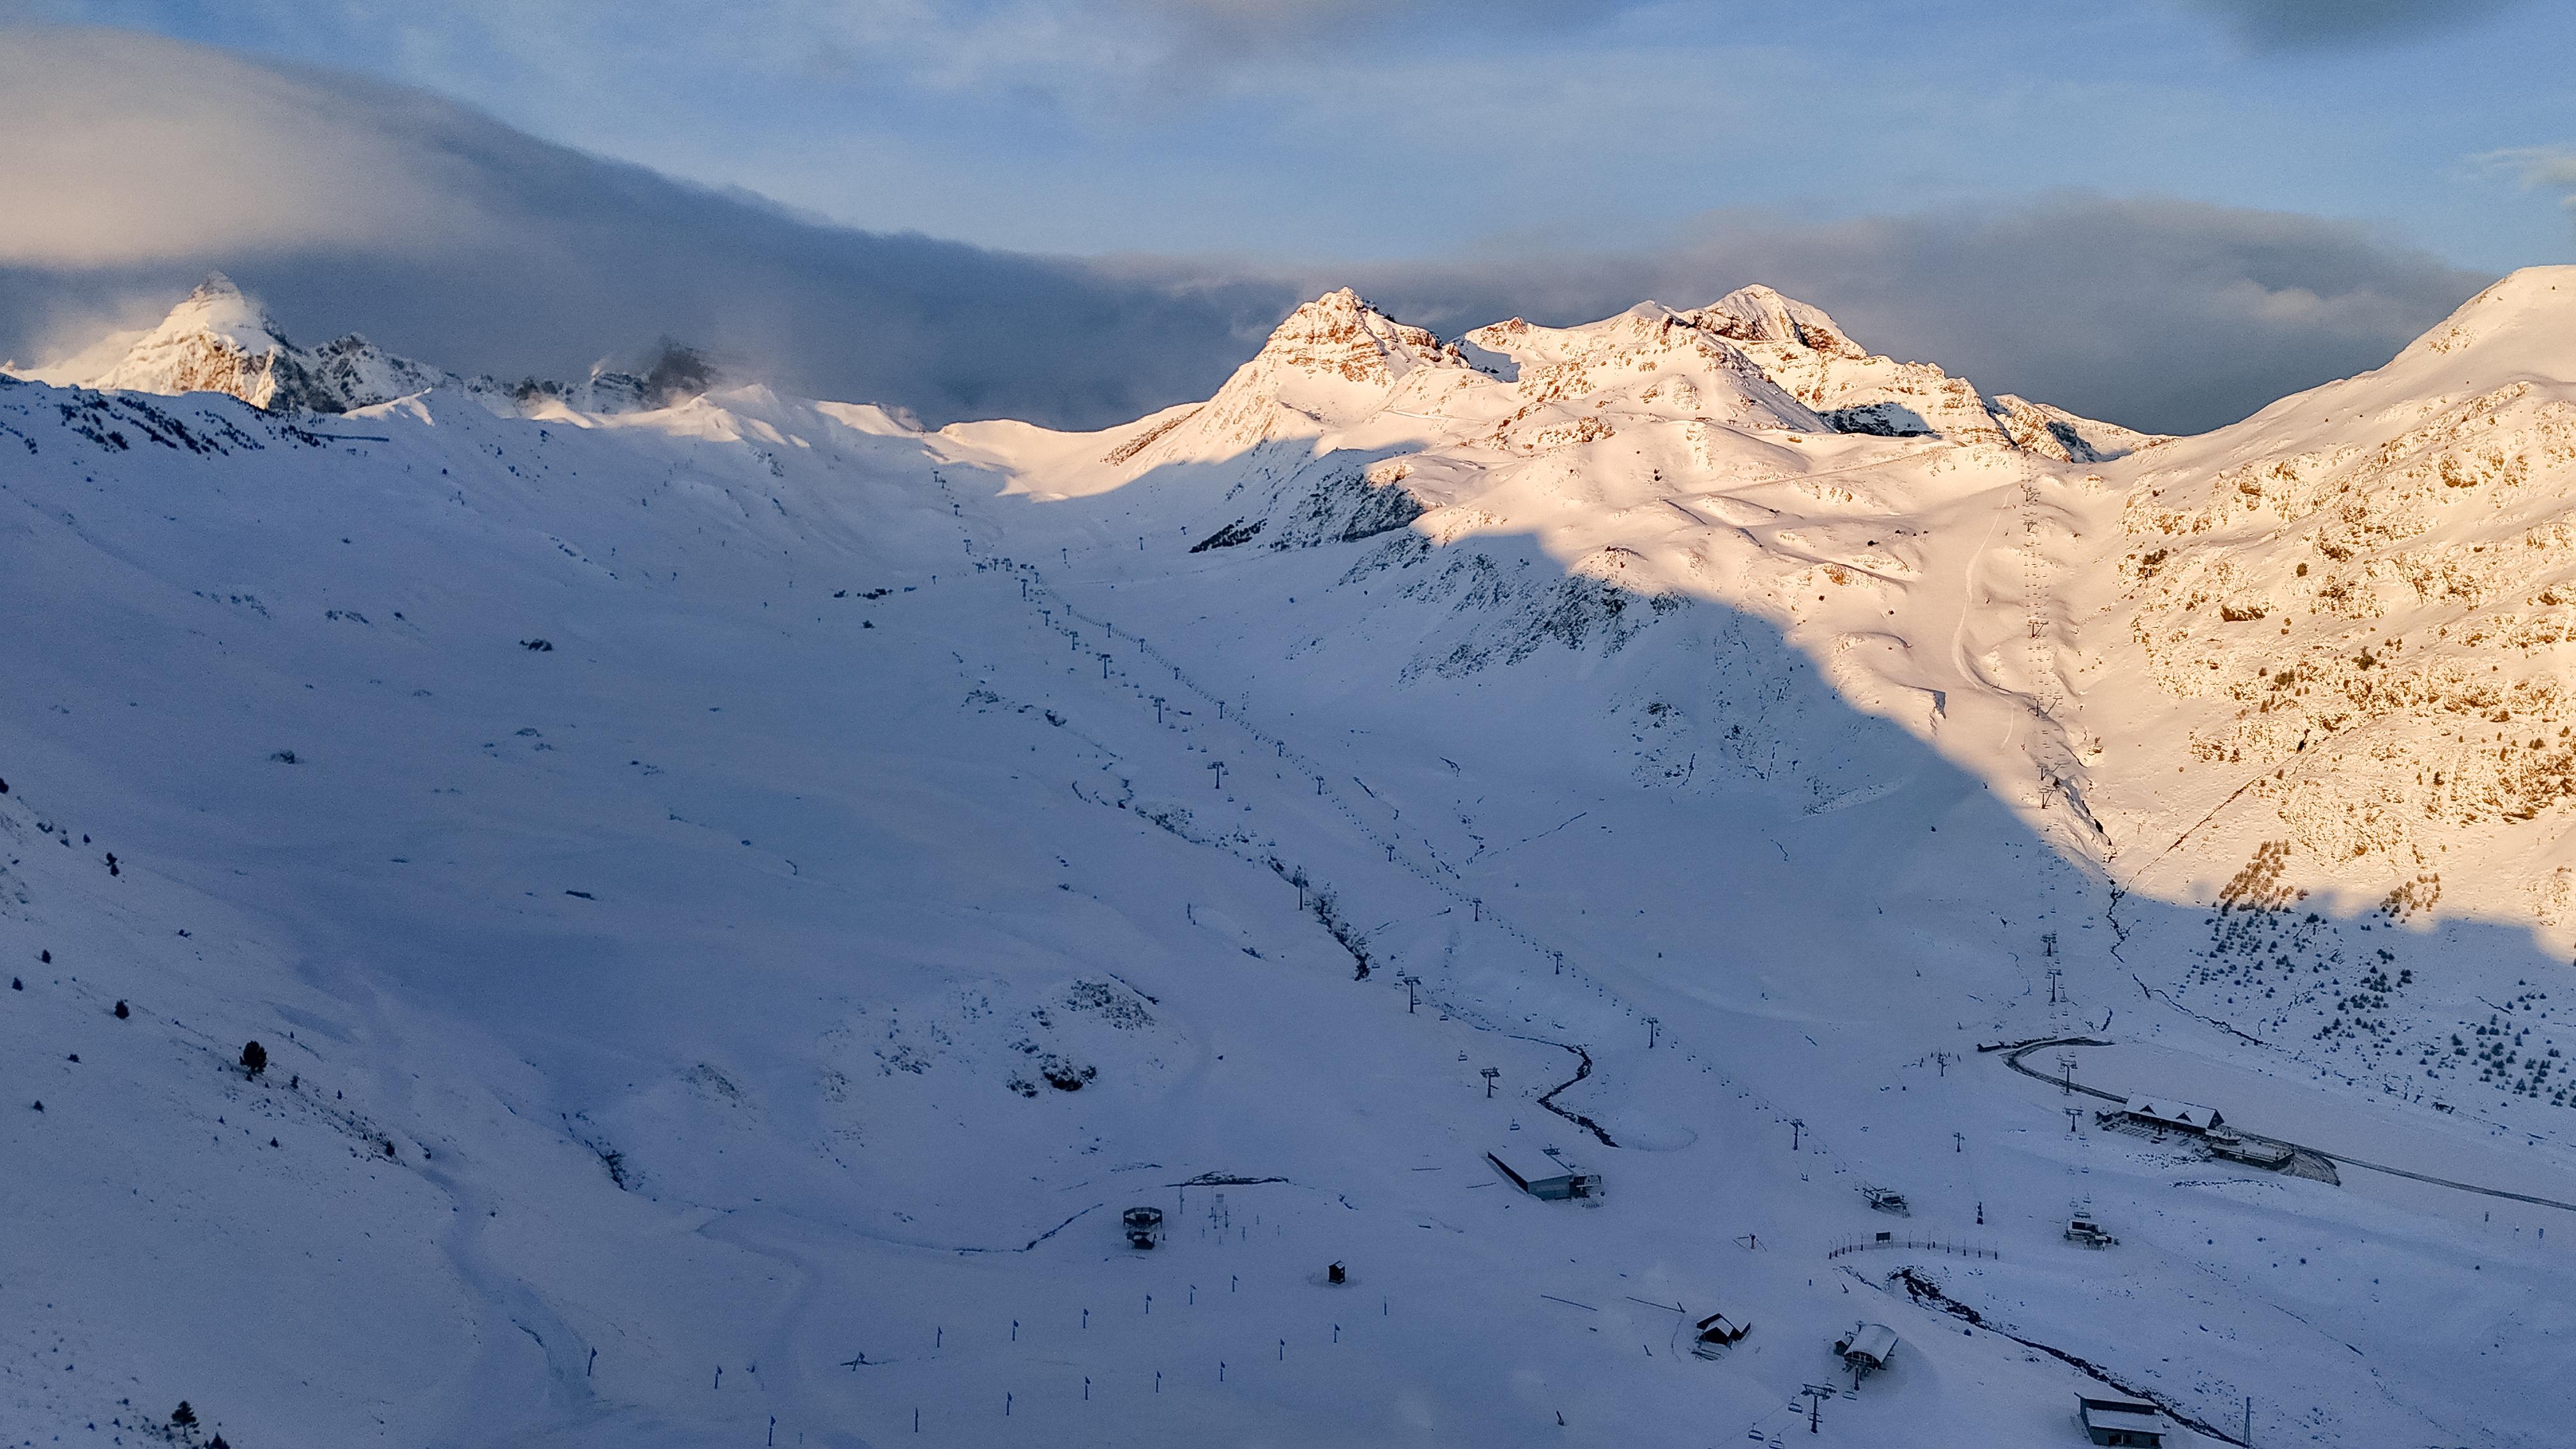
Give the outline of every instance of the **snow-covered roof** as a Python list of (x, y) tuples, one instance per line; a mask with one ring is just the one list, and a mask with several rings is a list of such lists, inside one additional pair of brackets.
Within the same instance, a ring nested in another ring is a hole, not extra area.
[(2079, 1416), (2085, 1427), (2161, 1434), (2171, 1429), (2161, 1412), (2153, 1403), (2080, 1397)]
[(2219, 1125), (2224, 1119), (2216, 1109), (2168, 1098), (2137, 1096), (2129, 1098), (2124, 1109), (2131, 1115), (2171, 1123), (2203, 1131)]
[(1553, 1157), (1528, 1154), (1512, 1154), (1499, 1149), (1488, 1152), (1488, 1157), (1517, 1181), (1524, 1184), (1568, 1178), (1581, 1175), (1580, 1169)]
[(1880, 1324), (1864, 1323), (1857, 1326), (1841, 1345), (1839, 1351), (1848, 1356), (1864, 1357), (1875, 1363), (1883, 1364), (1897, 1345), (1899, 1339), (1892, 1329)]

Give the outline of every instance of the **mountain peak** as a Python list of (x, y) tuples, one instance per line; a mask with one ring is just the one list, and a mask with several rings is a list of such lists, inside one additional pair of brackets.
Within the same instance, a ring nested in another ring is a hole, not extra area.
[(1299, 306), (1274, 329), (1258, 353), (1235, 371), (1206, 405), (1121, 449), (1115, 461), (1147, 468), (1174, 457), (1233, 453), (1271, 438), (1350, 424), (1375, 413), (1418, 369), (1445, 365), (1466, 369), (1459, 352), (1427, 330), (1398, 323), (1347, 287), (1329, 291)]
[(280, 396), (282, 384), (292, 394), (292, 381), (301, 374), (292, 344), (279, 335), (264, 308), (221, 272), (212, 272), (106, 371), (83, 381), (92, 387), (163, 393), (219, 390), (261, 407), (303, 405), (299, 398)]
[(260, 301), (246, 293), (222, 271), (212, 271), (147, 334), (147, 338), (172, 338), (206, 333), (255, 349), (269, 344), (291, 348)]
[(2558, 265), (2521, 268), (2494, 282), (2457, 308), (2445, 321), (2421, 336), (2400, 355), (2400, 362), (2411, 356), (2453, 354), (2466, 348), (2499, 349), (2513, 354), (2511, 361), (2543, 375), (2567, 376), (2576, 360), (2564, 344), (2569, 322), (2576, 319), (2576, 266)]
[(1267, 363), (1280, 370), (1383, 386), (1392, 385), (1415, 365), (1441, 357), (1448, 351), (1432, 332), (1396, 322), (1347, 287), (1327, 292), (1299, 306), (1273, 330), (1252, 365)]
[(389, 355), (353, 334), (308, 353), (285, 338), (263, 306), (220, 271), (213, 271), (106, 369), (82, 380), (84, 385), (104, 389), (176, 394), (198, 391), (220, 391), (262, 408), (341, 412), (423, 390), (443, 379), (435, 370)]
[(184, 307), (194, 304), (207, 304), (220, 301), (240, 302), (248, 300), (241, 288), (225, 272), (211, 268), (180, 306)]
[(1801, 347), (1833, 356), (1858, 359), (1869, 355), (1821, 309), (1789, 297), (1770, 287), (1758, 284), (1740, 288), (1702, 309), (1697, 319), (1721, 335), (1737, 341), (1764, 342)]

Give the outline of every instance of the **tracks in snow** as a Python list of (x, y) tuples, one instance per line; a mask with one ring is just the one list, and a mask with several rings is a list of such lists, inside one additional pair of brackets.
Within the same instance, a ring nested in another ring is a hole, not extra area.
[[(1229, 701), (1201, 683), (1145, 636), (1085, 611), (1049, 584), (1038, 566), (997, 553), (974, 536), (973, 525), (942, 470), (933, 472), (977, 571), (1006, 573), (1025, 586), (1025, 608), (1042, 616), (1042, 626), (1078, 642), (1079, 625), (1168, 671), (1177, 689), (1216, 711), (1218, 723), (1273, 751), (1272, 763), (1292, 768), (1358, 839), (1369, 844), (1373, 863), (1402, 872), (1447, 901), (1449, 909), (1467, 905), (1475, 924), (1489, 926), (1523, 948), (1531, 965), (1549, 964), (1550, 973), (1529, 972), (1524, 979), (1535, 987), (1561, 977), (1592, 989), (1605, 1004), (1638, 1021), (1644, 1014), (1570, 955), (1503, 915), (1469, 889), (1460, 873), (1424, 841), (1418, 846), (1372, 821), (1355, 806), (1326, 767), (1254, 721), (1240, 700)], [(1601, 1124), (1554, 1101), (1555, 1097), (1594, 1075), (1597, 1065), (1586, 1046), (1523, 1036), (1577, 1054), (1577, 1073), (1542, 1096), (1541, 1105), (1610, 1146), (1619, 1145)], [(1675, 1035), (1667, 1034), (1668, 1047), (1765, 1112), (1780, 1112), (1763, 1095), (1704, 1062)], [(1435, 1001), (1444, 1011), (1478, 1029), (1519, 1037), (1509, 1026), (1457, 1001)], [(1223, 841), (1183, 837), (1210, 844), (1286, 876), (1286, 864)], [(1810, 1149), (1833, 1159), (1833, 1150), (1819, 1141)], [(1351, 779), (1375, 799), (1365, 780)], [(1136, 699), (1150, 697), (1131, 687)]]

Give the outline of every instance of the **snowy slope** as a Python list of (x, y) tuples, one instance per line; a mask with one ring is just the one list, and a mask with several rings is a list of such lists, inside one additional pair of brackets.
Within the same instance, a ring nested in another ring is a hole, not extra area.
[[(2155, 877), (2129, 864), (2188, 803), (2149, 792), (2221, 701), (2164, 684), (2126, 630), (2157, 598), (2120, 571), (2153, 477), (2296, 440), (2280, 422), (2157, 445), (1869, 354), (1813, 309), (1753, 290), (1692, 313), (1650, 306), (1579, 329), (1502, 324), (1450, 346), (1339, 293), (1308, 305), (1209, 403), (1089, 436), (990, 422), (922, 434), (879, 410), (733, 389), (662, 410), (597, 412), (558, 396), (511, 417), (442, 387), (311, 426), (230, 399), (0, 385), (0, 628), (22, 641), (0, 718), (0, 944), (23, 988), (0, 997), (11, 1355), (0, 1364), (6, 1442), (141, 1437), (184, 1397), (234, 1444), (696, 1444), (762, 1436), (983, 1443), (1788, 1441), (1855, 1319), (1897, 1328), (1894, 1365), (1821, 1410), (1829, 1434), (1943, 1445), (2071, 1442), (2073, 1395), (2113, 1381), (2234, 1436), (2250, 1395), (2257, 1443), (2554, 1443), (2559, 1414), (2528, 1393), (2567, 1341), (2569, 1267), (2541, 1234), (2576, 1197), (2560, 1107), (2500, 1091), (2456, 1099), (2317, 1030), (2359, 993), (2418, 1036), (2488, 998), (2520, 1066), (2550, 1049), (2549, 952), (2449, 893), (2400, 928), (2362, 910), (2207, 910), (2241, 857), (2187, 840)], [(2344, 1154), (2340, 1185), (2204, 1159), (2190, 1143), (2106, 1132), (1978, 1044), (2064, 1036), (2023, 1064), (2053, 1079), (2216, 1102), (2245, 1127)], [(1480, 1158), (1552, 1145), (1610, 1181), (1595, 1205), (1520, 1198)], [(2545, 322), (2388, 390), (2500, 386), (2547, 363)], [(1715, 1363), (1689, 1355), (1685, 1319), (1720, 1309), (1756, 1329)], [(1112, 1224), (1133, 1203), (1168, 1214), (1165, 1248), (1129, 1251)], [(2093, 1252), (2058, 1231), (2082, 1210), (2124, 1238)], [(1872, 1212), (1861, 1186), (1905, 1191), (1911, 1218)], [(2372, 1172), (2357, 1157), (2526, 1199)]]
[[(2104, 616), (2087, 635), (2122, 637), (2168, 726), (2136, 770), (2182, 765), (2212, 793), (2251, 784), (2242, 808), (2296, 852), (2286, 880), (2335, 885), (2404, 916), (2444, 895), (2479, 913), (2537, 921), (2568, 942), (2570, 862), (2548, 817), (2576, 787), (2576, 747), (2566, 742), (2576, 526), (2568, 484), (2576, 475), (2576, 359), (2566, 340), (2576, 313), (2576, 268), (2522, 271), (2491, 288), (2379, 371), (2285, 400), (2243, 424), (2160, 452), (2124, 482), (2116, 570), (2079, 599)], [(2177, 800), (2154, 812), (2159, 826), (2173, 822)]]

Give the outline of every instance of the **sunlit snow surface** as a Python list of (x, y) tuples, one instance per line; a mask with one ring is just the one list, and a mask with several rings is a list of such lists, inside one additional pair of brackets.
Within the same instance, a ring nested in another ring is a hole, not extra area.
[[(24, 988), (0, 997), (0, 1422), (9, 1443), (142, 1442), (182, 1398), (235, 1445), (716, 1443), (950, 1444), (1734, 1443), (1806, 1435), (1804, 1385), (1851, 1385), (1829, 1345), (1865, 1318), (1901, 1336), (1891, 1367), (1821, 1405), (1826, 1436), (1941, 1446), (2076, 1442), (2075, 1395), (2113, 1392), (2040, 1344), (2220, 1430), (2268, 1444), (2555, 1444), (2576, 1214), (2342, 1165), (2338, 1187), (2092, 1126), (2098, 1101), (2010, 1071), (1979, 1043), (2085, 1035), (2024, 1059), (2045, 1076), (2214, 1104), (2246, 1130), (2455, 1181), (2576, 1203), (2554, 1048), (2565, 898), (2545, 759), (2557, 739), (2550, 527), (2568, 498), (2563, 272), (2521, 273), (2390, 366), (2203, 439), (2150, 441), (1875, 357), (1776, 295), (1565, 329), (1489, 327), (1457, 349), (1333, 296), (1311, 305), (1209, 405), (1079, 437), (992, 423), (921, 435), (879, 411), (733, 390), (658, 412), (508, 416), (452, 387), (339, 416), (264, 414), (235, 400), (0, 384), (1, 948)], [(1482, 1158), (1555, 1147), (1609, 1184), (1593, 1204), (1521, 1197)], [(2490, 735), (2500, 805), (2457, 802), (2444, 731)], [(1719, 1310), (1754, 1331), (1713, 1361), (1690, 1354), (1688, 1321)], [(2381, 659), (2451, 661), (2373, 715)], [(1161, 1208), (1164, 1246), (1126, 1248), (1119, 1211)], [(2001, 1333), (1910, 1298), (1908, 1267)], [(2092, 1251), (2061, 1234), (2082, 1213), (2122, 1239)], [(1863, 1186), (1904, 1192), (1910, 1218), (1871, 1211)]]

